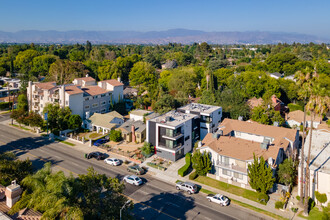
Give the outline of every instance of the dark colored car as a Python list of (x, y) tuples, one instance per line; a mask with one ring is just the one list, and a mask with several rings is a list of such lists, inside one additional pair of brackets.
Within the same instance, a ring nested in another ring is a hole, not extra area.
[(127, 171), (134, 173), (137, 175), (140, 175), (144, 174), (144, 169), (143, 169), (137, 165), (133, 166), (128, 166)]
[(107, 140), (102, 138), (103, 139), (99, 139), (95, 141), (93, 145), (95, 146), (99, 146), (107, 142)]
[(96, 158), (98, 160), (104, 160), (106, 157), (106, 155), (100, 152), (92, 152), (88, 154), (87, 159), (94, 158)]

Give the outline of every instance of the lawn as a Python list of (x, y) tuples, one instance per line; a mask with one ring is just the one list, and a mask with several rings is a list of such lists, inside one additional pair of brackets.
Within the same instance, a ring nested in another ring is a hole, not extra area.
[(322, 212), (321, 210), (320, 212), (319, 208), (315, 207), (309, 212), (309, 216), (307, 217), (306, 218), (303, 214), (302, 215), (303, 211), (298, 214), (299, 217), (304, 218), (310, 220), (328, 219), (330, 219), (330, 211), (328, 207), (324, 207)]
[(57, 138), (55, 140), (68, 145), (71, 146), (75, 146), (75, 144), (65, 141), (61, 140)]
[(88, 137), (88, 138), (93, 140), (94, 139), (98, 138), (102, 136), (105, 136), (101, 133), (91, 133)]
[(236, 195), (241, 196), (245, 198), (249, 199), (253, 201), (258, 202), (258, 193), (253, 191), (249, 190), (236, 186), (223, 182), (213, 179), (209, 177), (202, 176), (198, 176), (195, 180), (196, 181), (203, 184), (222, 190)]
[(24, 130), (30, 131), (31, 130), (25, 127), (14, 124), (10, 125)]

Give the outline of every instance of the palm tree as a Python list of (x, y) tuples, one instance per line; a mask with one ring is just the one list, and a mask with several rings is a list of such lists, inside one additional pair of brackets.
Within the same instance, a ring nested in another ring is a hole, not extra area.
[(304, 174), (303, 176), (304, 168), (304, 145), (305, 137), (306, 117), (306, 107), (305, 107), (308, 96), (309, 98), (310, 90), (310, 81), (315, 74), (313, 74), (313, 70), (308, 67), (307, 66), (305, 70), (299, 71), (295, 74), (295, 78), (297, 79), (297, 83), (300, 88), (299, 92), (298, 93), (301, 99), (303, 99), (304, 105), (304, 115), (302, 140), (301, 157), (300, 163), (301, 163), (300, 169), (301, 177), (299, 181), (300, 181), (300, 198), (299, 205), (303, 207), (304, 195)]
[(328, 90), (327, 92), (326, 88), (321, 88), (319, 84), (318, 85), (314, 85), (312, 88), (312, 94), (309, 101), (306, 106), (307, 110), (309, 110), (311, 114), (311, 124), (309, 140), (309, 145), (307, 159), (306, 163), (305, 192), (304, 213), (304, 215), (308, 216), (308, 196), (309, 192), (310, 176), (310, 172), (309, 168), (310, 162), (310, 156), (312, 143), (313, 123), (313, 119), (314, 119), (316, 115), (322, 115), (328, 111), (330, 107), (330, 99), (328, 95), (327, 94)]

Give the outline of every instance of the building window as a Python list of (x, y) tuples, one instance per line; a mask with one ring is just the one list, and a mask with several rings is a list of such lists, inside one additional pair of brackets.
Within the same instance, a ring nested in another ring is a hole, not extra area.
[(104, 101), (102, 102), (101, 103), (102, 106), (106, 104), (106, 102)]
[(97, 95), (92, 98), (96, 99), (98, 98), (98, 97)]
[(140, 138), (140, 135), (139, 134), (135, 135), (138, 137), (136, 138)]
[(86, 104), (85, 109), (89, 109), (90, 107), (91, 106), (87, 105)]
[(88, 101), (89, 99), (89, 97), (85, 98), (85, 101)]
[(222, 169), (222, 174), (227, 176), (231, 176), (231, 171), (224, 169)]
[(186, 136), (188, 137), (185, 137), (185, 141), (189, 140), (190, 136)]
[(101, 97), (105, 97), (106, 94), (101, 94)]
[(93, 107), (94, 108), (98, 107), (98, 103), (95, 103), (92, 105)]
[(143, 132), (141, 135), (142, 140), (144, 137)]
[(223, 156), (223, 162), (225, 165), (229, 165), (229, 157), (227, 157)]
[(234, 172), (234, 177), (238, 179), (242, 179), (241, 180), (243, 179), (243, 175), (240, 173)]
[(67, 100), (66, 103), (67, 106), (69, 104)]
[(218, 113), (220, 116), (221, 112), (221, 111), (219, 111)]
[(106, 109), (102, 109), (101, 112), (101, 113), (105, 113)]

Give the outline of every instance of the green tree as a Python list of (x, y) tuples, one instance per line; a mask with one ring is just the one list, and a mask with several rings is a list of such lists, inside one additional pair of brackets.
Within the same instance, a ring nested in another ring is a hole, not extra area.
[(187, 96), (195, 96), (195, 90), (197, 87), (197, 75), (195, 71), (192, 67), (183, 67), (176, 69), (172, 70), (172, 74), (170, 79), (168, 83), (168, 87), (170, 91), (174, 91), (176, 92), (181, 91)]
[(18, 96), (17, 105), (17, 109), (19, 110), (23, 110), (25, 112), (29, 111), (28, 110), (28, 103), (27, 96), (25, 94), (21, 94)]
[(144, 142), (144, 144), (141, 150), (142, 154), (145, 155), (149, 155), (154, 153), (154, 148), (150, 143), (146, 142)]
[(252, 109), (251, 119), (254, 121), (256, 121), (262, 124), (271, 125), (273, 125), (275, 121), (276, 122), (280, 125), (279, 126), (283, 125), (285, 121), (281, 115), (279, 111), (275, 111), (273, 107), (268, 108), (267, 106), (257, 106)]
[(119, 130), (111, 130), (110, 132), (110, 136), (109, 136), (111, 141), (118, 142), (122, 140), (122, 138), (121, 131)]
[(81, 115), (70, 115), (68, 122), (68, 127), (71, 129), (76, 129), (80, 128), (82, 124), (82, 120), (80, 116)]
[(192, 166), (196, 171), (197, 174), (203, 176), (204, 176), (211, 170), (212, 166), (212, 164), (209, 153), (208, 152), (204, 152), (203, 154), (198, 150), (196, 151), (195, 151), (192, 157)]
[(156, 81), (155, 69), (151, 64), (146, 62), (141, 61), (136, 63), (135, 63), (129, 74), (130, 84), (133, 86), (138, 86), (142, 85), (147, 86), (152, 83)]
[(161, 114), (165, 113), (174, 109), (176, 105), (176, 101), (175, 101), (174, 97), (168, 94), (163, 94), (156, 103), (155, 106), (154, 110), (159, 113)]
[(30, 112), (28, 116), (27, 116), (25, 120), (28, 125), (32, 127), (42, 127), (44, 122), (44, 121), (41, 116), (37, 113), (33, 112)]
[(46, 75), (48, 74), (50, 66), (53, 63), (58, 59), (58, 57), (53, 55), (42, 55), (33, 58), (33, 65), (31, 70), (36, 76), (41, 75), (45, 76)]
[(315, 191), (315, 196), (317, 200), (321, 203), (321, 205), (326, 202), (327, 202), (327, 197), (326, 193), (323, 193), (323, 194), (317, 191)]
[(33, 59), (38, 56), (38, 52), (37, 51), (32, 49), (27, 49), (29, 50), (22, 51), (18, 53), (14, 62), (15, 68), (24, 74), (29, 74), (33, 65)]
[(273, 174), (272, 169), (268, 166), (267, 166), (263, 157), (257, 158), (254, 154), (254, 161), (253, 163), (248, 165), (248, 171), (249, 169), (248, 175), (249, 179), (249, 183), (251, 187), (259, 192), (266, 194), (273, 186), (274, 182), (275, 182), (275, 178), (273, 178)]
[(62, 108), (57, 104), (52, 104), (50, 103), (46, 105), (43, 112), (44, 113), (48, 112), (48, 123), (49, 129), (53, 132), (58, 133), (56, 132), (64, 130), (68, 129), (68, 123), (71, 113), (71, 111), (69, 107)]
[(297, 175), (296, 168), (295, 164), (291, 158), (287, 158), (289, 159), (285, 159), (279, 166), (278, 174), (279, 182), (284, 184), (287, 186), (293, 186), (295, 179)]

